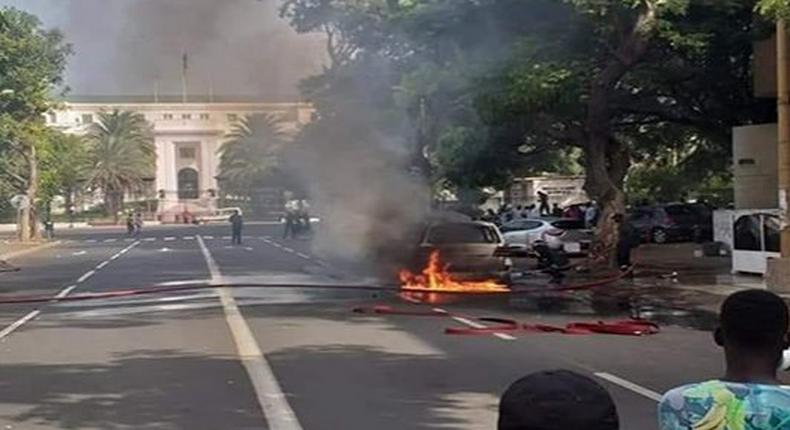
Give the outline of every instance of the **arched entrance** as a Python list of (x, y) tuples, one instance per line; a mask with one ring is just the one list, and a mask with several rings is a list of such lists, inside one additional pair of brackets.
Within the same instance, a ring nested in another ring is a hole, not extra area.
[(199, 197), (198, 186), (198, 171), (192, 168), (183, 168), (177, 173), (178, 189), (178, 199), (196, 199)]

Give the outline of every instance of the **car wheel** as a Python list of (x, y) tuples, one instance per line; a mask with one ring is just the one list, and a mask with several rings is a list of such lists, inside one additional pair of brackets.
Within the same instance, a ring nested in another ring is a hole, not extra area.
[(668, 236), (667, 231), (661, 228), (656, 228), (658, 229), (654, 229), (651, 235), (651, 239), (653, 243), (659, 244), (663, 244), (667, 242), (668, 240)]

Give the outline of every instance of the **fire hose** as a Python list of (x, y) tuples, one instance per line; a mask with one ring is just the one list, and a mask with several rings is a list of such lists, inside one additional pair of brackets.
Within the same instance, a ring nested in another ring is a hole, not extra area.
[[(502, 318), (480, 317), (475, 319), (481, 322), (494, 324), (484, 327), (447, 327), (444, 332), (449, 335), (482, 335), (500, 333), (551, 333), (569, 335), (581, 335), (602, 334), (626, 336), (645, 336), (659, 333), (660, 329), (656, 323), (644, 320), (631, 319), (607, 322), (600, 321), (594, 322), (572, 322), (562, 326), (521, 323), (515, 320)], [(354, 308), (353, 312), (361, 314), (391, 315), (446, 318), (459, 317), (469, 318), (470, 317), (435, 309), (419, 310), (396, 308), (380, 305), (379, 306)]]
[(0, 296), (0, 305), (45, 303), (52, 302), (67, 302), (121, 298), (134, 296), (163, 294), (189, 291), (208, 290), (218, 288), (260, 288), (283, 289), (288, 288), (299, 289), (364, 291), (373, 291), (393, 293), (429, 293), (449, 295), (526, 295), (530, 294), (584, 290), (591, 289), (614, 283), (626, 276), (629, 272), (624, 272), (594, 281), (546, 287), (534, 287), (528, 288), (470, 292), (462, 291), (438, 290), (430, 288), (403, 288), (399, 285), (392, 284), (372, 285), (336, 284), (295, 284), (279, 283), (275, 284), (255, 283), (212, 284), (212, 283), (180, 285), (157, 286), (113, 291), (80, 293), (61, 297), (49, 295), (22, 295)]

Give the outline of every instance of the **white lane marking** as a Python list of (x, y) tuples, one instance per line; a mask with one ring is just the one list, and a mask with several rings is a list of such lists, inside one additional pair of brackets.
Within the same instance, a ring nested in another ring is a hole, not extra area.
[(76, 282), (78, 283), (82, 283), (83, 282), (95, 274), (95, 270), (90, 270), (84, 274), (79, 278), (78, 278)]
[(177, 239), (174, 237), (164, 237), (163, 241), (173, 241)]
[(104, 242), (107, 243), (111, 243), (116, 241), (118, 239), (112, 238), (108, 238), (110, 239), (105, 239)]
[(56, 299), (60, 299), (65, 297), (73, 291), (77, 286), (76, 283), (65, 288), (58, 293), (55, 297)]
[[(456, 316), (453, 316), (452, 319), (458, 322), (473, 328), (480, 329), (488, 328), (487, 326), (465, 318)], [(505, 340), (515, 340), (516, 338), (508, 334), (502, 333), (491, 333), (496, 337)], [(435, 311), (442, 311), (446, 313), (446, 311), (436, 308)]]
[(156, 240), (158, 238), (152, 237), (148, 237), (150, 238), (141, 239), (144, 241), (148, 242), (152, 242)]
[(185, 236), (184, 235), (183, 240), (193, 240), (196, 238), (193, 236)]
[[(0, 333), (0, 342), (20, 327), (26, 323), (40, 315), (41, 310), (35, 309), (5, 328)], [(75, 284), (66, 287), (55, 296), (51, 302), (56, 302), (71, 293), (77, 286), (77, 284), (83, 281), (94, 274), (95, 270), (90, 270), (80, 277)], [(111, 257), (110, 260), (114, 260), (140, 243), (139, 241), (138, 241), (131, 244)]]
[(638, 394), (649, 399), (659, 402), (661, 401), (662, 395), (654, 391), (619, 377), (605, 372), (595, 372), (594, 375), (599, 378), (603, 379), (614, 384)]
[(171, 250), (171, 249), (167, 247), (162, 247), (164, 248), (159, 249), (159, 252), (170, 252)]
[(280, 244), (276, 242), (272, 242), (272, 245), (278, 248), (282, 248), (284, 247)]
[[(210, 240), (215, 238), (213, 237), (215, 236), (208, 235), (204, 236), (198, 236), (201, 237), (204, 239)], [(198, 240), (200, 240), (199, 238)]]
[(289, 253), (293, 253), (292, 254), (296, 252), (296, 251), (290, 248), (284, 247), (286, 248), (283, 248), (284, 251)]
[[(227, 289), (221, 287), (218, 292), (225, 314), (225, 318), (237, 348), (237, 352), (249, 376), (268, 425), (271, 430), (303, 430), (270, 366), (263, 355), (231, 292)], [(222, 282), (222, 275), (216, 262), (211, 255), (200, 235), (197, 239), (213, 281)]]
[(95, 243), (98, 241), (95, 239), (88, 239), (84, 241), (87, 243)]
[(222, 236), (221, 238), (224, 240), (230, 240), (231, 238), (231, 236)]
[(100, 270), (106, 266), (109, 262), (109, 260), (107, 260), (102, 262), (96, 266), (96, 270)]
[(4, 339), (20, 327), (40, 314), (40, 310), (37, 309), (30, 312), (7, 327), (0, 332), (0, 340)]
[(245, 247), (243, 248), (247, 251), (253, 251), (253, 248), (251, 247)]
[(73, 256), (77, 256), (86, 254), (86, 251), (82, 250), (71, 253)]
[(306, 254), (301, 252), (297, 252), (297, 255), (302, 258), (307, 259), (311, 259), (311, 257), (310, 256)]

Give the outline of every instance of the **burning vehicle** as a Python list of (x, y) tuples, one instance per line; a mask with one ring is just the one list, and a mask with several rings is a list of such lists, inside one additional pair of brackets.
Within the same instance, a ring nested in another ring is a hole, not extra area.
[(487, 222), (454, 220), (429, 222), (424, 229), (421, 239), (413, 253), (410, 269), (400, 270), (399, 276), (403, 289), (426, 289), (440, 291), (482, 291), (507, 290), (510, 283), (513, 264), (512, 257), (526, 255), (526, 248), (506, 244), (501, 233), (495, 225)]

